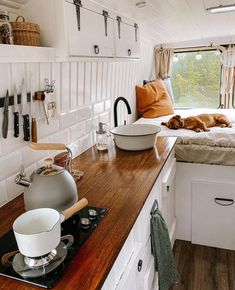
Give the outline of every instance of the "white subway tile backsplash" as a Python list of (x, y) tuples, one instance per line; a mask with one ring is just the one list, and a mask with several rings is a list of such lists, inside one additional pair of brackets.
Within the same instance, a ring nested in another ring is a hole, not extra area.
[(93, 120), (91, 119), (89, 120), (87, 120), (86, 123), (86, 132), (89, 133), (93, 131), (94, 129), (93, 124)]
[(99, 102), (101, 103), (94, 104), (93, 111), (93, 112), (96, 117), (99, 113), (100, 114), (104, 112), (104, 102)]
[(90, 134), (80, 139), (79, 140), (79, 152), (80, 154), (85, 151), (93, 145), (93, 138), (92, 134)]
[(6, 202), (7, 204), (8, 199), (6, 186), (5, 181), (1, 181), (3, 182), (0, 182), (0, 207), (4, 205)]
[(62, 143), (68, 145), (70, 142), (70, 130), (68, 129), (61, 131), (53, 135), (48, 138), (50, 143)]
[(6, 154), (14, 151), (25, 146), (25, 145), (26, 144), (21, 135), (18, 139), (13, 136), (14, 134), (14, 132), (12, 131), (8, 131), (8, 135), (7, 139), (3, 139), (2, 142), (3, 153)]
[(106, 100), (105, 103), (105, 111), (109, 111), (111, 108), (111, 100)]
[[(26, 168), (27, 167), (38, 161), (48, 155), (49, 152), (47, 151), (37, 151), (32, 149), (28, 146), (27, 146), (22, 149), (23, 164)], [(48, 143), (48, 140), (46, 139), (42, 140), (40, 140), (40, 143)], [(19, 165), (17, 169), (18, 171), (19, 167)]]
[(60, 120), (60, 130), (62, 130), (71, 126), (75, 124), (76, 122), (77, 124), (78, 118), (78, 112), (77, 110), (72, 112), (61, 114), (59, 118)]
[(85, 135), (86, 135), (86, 122), (82, 122), (84, 123), (79, 123), (76, 125), (72, 127), (71, 127), (70, 131), (71, 129), (71, 142), (73, 142), (79, 138)]
[(49, 122), (49, 125), (45, 123), (45, 121), (44, 119), (38, 120), (37, 124), (38, 126), (38, 139), (42, 139), (47, 137), (53, 134), (54, 133), (58, 132), (60, 127), (59, 126), (59, 118), (55, 119), (51, 119)]
[(78, 143), (80, 142), (77, 141), (73, 143), (68, 146), (69, 148), (72, 152), (72, 157), (74, 158), (78, 156), (79, 154), (79, 144)]
[(24, 187), (15, 183), (15, 180), (16, 174), (12, 176), (8, 178), (7, 177), (6, 183), (8, 199), (11, 200), (18, 196), (19, 195), (24, 191)]
[(9, 154), (2, 157), (1, 157), (0, 176), (0, 181), (5, 179), (18, 171), (23, 162), (22, 157), (20, 150), (18, 150)]
[(92, 115), (92, 111), (91, 106), (87, 106), (87, 107), (82, 108), (78, 110), (78, 120), (79, 122), (90, 119)]
[(98, 116), (94, 118), (93, 121), (93, 126), (94, 130), (97, 130), (98, 129), (99, 117)]
[(110, 114), (111, 113), (107, 112), (102, 114), (99, 116), (99, 122), (105, 123), (109, 123), (110, 121)]

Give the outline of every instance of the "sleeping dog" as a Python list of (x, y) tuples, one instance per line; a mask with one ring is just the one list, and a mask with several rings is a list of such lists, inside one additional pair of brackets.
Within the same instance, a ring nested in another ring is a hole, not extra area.
[(231, 123), (227, 117), (225, 115), (221, 114), (199, 114), (201, 115), (186, 117), (188, 118), (181, 118), (181, 116), (180, 115), (176, 115), (171, 118), (168, 122), (162, 122), (161, 124), (166, 126), (170, 129), (174, 129), (176, 130), (182, 128), (195, 131), (196, 132), (206, 132), (210, 131), (208, 128), (216, 126), (225, 127), (232, 127)]

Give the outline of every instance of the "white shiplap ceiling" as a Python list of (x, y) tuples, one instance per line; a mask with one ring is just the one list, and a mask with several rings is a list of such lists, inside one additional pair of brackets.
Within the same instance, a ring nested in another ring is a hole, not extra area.
[(210, 14), (205, 8), (221, 5), (233, 4), (235, 2), (231, 0), (151, 0), (147, 0), (147, 6), (144, 8), (136, 8), (135, 4), (141, 0), (95, 0), (99, 3), (109, 7), (127, 16), (138, 20), (149, 34), (151, 34), (157, 44), (167, 44), (185, 42), (191, 42), (194, 40), (201, 40), (217, 43), (223, 38), (222, 42), (226, 41), (228, 43), (235, 42), (235, 12), (215, 14)]

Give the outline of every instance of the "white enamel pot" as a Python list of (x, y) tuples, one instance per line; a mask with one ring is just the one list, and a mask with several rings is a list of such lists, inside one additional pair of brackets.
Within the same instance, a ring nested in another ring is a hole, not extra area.
[(41, 208), (28, 211), (19, 216), (13, 223), (13, 229), (18, 247), (18, 248), (22, 255), (33, 258), (38, 257), (45, 255), (49, 253), (59, 245), (61, 238), (61, 223), (86, 206), (88, 203), (87, 199), (83, 198), (71, 207), (64, 211), (60, 214), (57, 210), (49, 208)]

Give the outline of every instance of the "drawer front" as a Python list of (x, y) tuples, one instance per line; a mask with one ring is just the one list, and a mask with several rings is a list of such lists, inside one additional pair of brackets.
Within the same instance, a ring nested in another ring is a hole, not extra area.
[(198, 244), (222, 248), (235, 250), (235, 229), (234, 225), (235, 215), (235, 184), (226, 184), (214, 182), (194, 181), (192, 184), (192, 242)]
[(142, 249), (142, 245), (141, 243), (137, 243), (135, 249), (123, 274), (117, 285), (116, 289), (119, 290), (129, 290), (127, 289), (139, 290), (138, 279), (138, 261), (140, 260)]
[(132, 256), (119, 282), (116, 289), (119, 290), (151, 290), (153, 283), (155, 275), (154, 262), (153, 256), (151, 254), (151, 244), (150, 237), (145, 248), (139, 242), (136, 246)]

